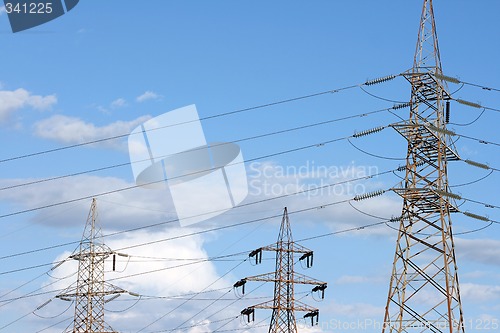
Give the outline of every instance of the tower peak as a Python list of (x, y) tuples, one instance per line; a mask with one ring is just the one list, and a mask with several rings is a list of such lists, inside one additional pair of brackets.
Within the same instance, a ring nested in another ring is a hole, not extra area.
[(413, 72), (423, 72), (442, 73), (441, 64), (435, 20), (432, 0), (424, 0), (421, 17), (413, 66)]

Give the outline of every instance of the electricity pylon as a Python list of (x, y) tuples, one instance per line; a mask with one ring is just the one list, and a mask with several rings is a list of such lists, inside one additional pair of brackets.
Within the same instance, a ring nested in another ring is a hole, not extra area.
[(405, 178), (400, 187), (394, 190), (403, 198), (403, 206), (391, 279), (382, 332), (464, 332), (463, 320), (456, 260), (450, 213), (459, 211), (451, 201), (453, 197), (449, 190), (447, 175), (447, 162), (460, 158), (454, 151), (446, 125), (449, 114), (449, 102), (450, 96), (444, 83), (440, 78), (442, 73), (433, 9), (432, 0), (425, 0), (423, 7), (413, 68), (402, 75), (411, 83), (410, 118), (393, 126), (408, 142)]
[[(78, 251), (69, 257), (78, 261), (79, 265), (76, 286), (65, 291), (57, 296), (61, 300), (75, 300), (75, 311), (73, 323), (73, 328), (68, 327), (65, 332), (78, 333), (115, 333), (117, 332), (104, 322), (104, 305), (108, 302), (126, 291), (105, 282), (104, 275), (104, 262), (107, 257), (117, 254), (102, 243), (102, 231), (97, 221), (96, 199), (93, 199), (81, 242)], [(107, 299), (108, 295), (114, 295)]]
[(274, 282), (274, 299), (263, 303), (248, 307), (241, 311), (241, 315), (246, 315), (249, 322), (252, 315), (252, 321), (255, 315), (254, 309), (272, 309), (272, 315), (268, 333), (297, 333), (297, 328), (295, 316), (295, 311), (307, 312), (304, 318), (310, 318), (313, 325), (315, 317), (318, 323), (319, 313), (319, 309), (311, 307), (295, 299), (294, 284), (301, 284), (314, 285), (313, 292), (320, 292), (324, 298), (324, 291), (327, 287), (326, 283), (311, 278), (302, 274), (295, 272), (294, 267), (296, 261), (294, 261), (294, 253), (302, 254), (299, 260), (306, 260), (306, 264), (308, 268), (312, 266), (313, 262), (313, 251), (310, 250), (298, 244), (293, 242), (291, 228), (286, 207), (285, 207), (277, 242), (274, 244), (254, 250), (248, 255), (255, 258), (256, 263), (261, 263), (262, 257), (262, 251), (271, 251), (276, 253), (276, 271), (269, 273), (247, 277), (234, 284), (234, 287), (242, 287), (244, 292), (245, 285), (247, 281), (251, 281)]

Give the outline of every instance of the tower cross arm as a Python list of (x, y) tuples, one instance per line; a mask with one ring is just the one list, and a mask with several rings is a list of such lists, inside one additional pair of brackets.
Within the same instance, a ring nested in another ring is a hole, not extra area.
[(282, 282), (298, 284), (316, 285), (320, 286), (321, 285), (326, 285), (327, 283), (307, 276), (303, 274), (297, 273), (295, 272), (293, 276), (293, 280), (288, 280), (285, 278), (280, 279), (276, 277), (276, 272), (268, 272), (270, 273), (259, 274), (261, 275), (250, 276), (243, 279), (243, 280), (250, 281), (273, 282)]
[[(317, 312), (320, 311), (316, 308), (310, 306), (302, 302), (295, 300), (293, 305), (293, 309), (294, 311), (307, 312)], [(275, 309), (276, 307), (274, 300), (270, 300), (265, 302), (254, 305), (247, 308), (248, 309)], [(286, 308), (281, 308), (281, 310), (291, 310), (291, 308), (289, 309), (285, 307)]]
[(300, 284), (317, 285), (327, 285), (327, 283), (310, 277), (300, 273), (295, 272), (294, 275), (294, 283)]
[(266, 251), (276, 252), (277, 251), (282, 251), (296, 253), (304, 253), (302, 254), (312, 253), (313, 251), (305, 247), (294, 242), (291, 242), (287, 244), (282, 244), (278, 242), (267, 246), (262, 247), (261, 250)]

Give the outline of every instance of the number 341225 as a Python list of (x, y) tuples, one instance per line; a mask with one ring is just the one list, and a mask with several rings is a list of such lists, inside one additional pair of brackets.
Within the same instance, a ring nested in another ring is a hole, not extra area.
[(15, 4), (6, 2), (5, 5), (5, 10), (7, 14), (15, 13), (20, 14), (48, 14), (52, 13), (52, 2), (42, 3), (28, 3), (18, 4), (20, 3)]

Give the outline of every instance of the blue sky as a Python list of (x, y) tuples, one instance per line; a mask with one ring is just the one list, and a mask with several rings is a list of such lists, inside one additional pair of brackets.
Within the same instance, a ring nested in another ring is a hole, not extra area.
[[(6, 14), (0, 11), (1, 66), (0, 73), (0, 137), (3, 143), (0, 160), (127, 133), (151, 117), (194, 103), (201, 118), (297, 97), (357, 85), (374, 78), (400, 73), (412, 67), (422, 1), (275, 1), (271, 2), (197, 1), (86, 1), (56, 20), (24, 32), (12, 34)], [(246, 203), (272, 198), (279, 190), (311, 188), (396, 168), (405, 161), (406, 142), (390, 128), (351, 142), (360, 148), (383, 159), (360, 152), (345, 140), (265, 158), (272, 154), (341, 138), (363, 130), (396, 122), (398, 118), (386, 112), (240, 142), (250, 184)], [(67, 303), (57, 300), (12, 324), (17, 319), (30, 313), (72, 282), (75, 263), (70, 261), (47, 275), (51, 263), (65, 258), (76, 248), (74, 244), (7, 258), (3, 257), (80, 240), (91, 200), (83, 201), (1, 218), (0, 331), (61, 332), (70, 322), (57, 323), (73, 315)], [(257, 268), (244, 261), (247, 255), (230, 256), (231, 261), (215, 261), (131, 277), (135, 274), (176, 265), (177, 261), (150, 258), (197, 259), (244, 252), (276, 241), (280, 217), (246, 225), (150, 245), (119, 250), (132, 256), (119, 262), (120, 272), (110, 272), (108, 276), (119, 287), (147, 296), (183, 295), (203, 290), (222, 289), (195, 298), (220, 298), (237, 279), (274, 270), (271, 253)], [(305, 241), (301, 244), (315, 251), (315, 266), (304, 273), (329, 283), (325, 300), (318, 304), (310, 295), (301, 300), (321, 309), (321, 326), (306, 331), (353, 331), (337, 327), (339, 322), (382, 321), (395, 245), (395, 232), (384, 226)], [(402, 77), (366, 89), (373, 97), (358, 88), (201, 121), (208, 142), (227, 142), (392, 107), (395, 101), (408, 101), (410, 86)], [(498, 1), (488, 0), (473, 3), (461, 0), (435, 2), (437, 29), (444, 73), (472, 83), (499, 89)], [(137, 299), (126, 295), (109, 304), (108, 322), (120, 332), (153, 332), (192, 325), (188, 332), (210, 332), (227, 323), (221, 330), (245, 327), (235, 318), (241, 309), (273, 295), (271, 286), (260, 287), (232, 305), (232, 291), (207, 308), (210, 301), (190, 300), (174, 314), (167, 313), (184, 301), (144, 298), (124, 313)], [(456, 236), (462, 300), (469, 333), (500, 320), (500, 225), (493, 225), (485, 230)], [(348, 199), (361, 192), (392, 188), (400, 181), (393, 173), (337, 187), (337, 192), (316, 191), (236, 209), (186, 229), (174, 223), (108, 238), (107, 245), (116, 249), (280, 214), (285, 205), (292, 212)], [(115, 140), (0, 163), (1, 188), (129, 162), (126, 138)], [(130, 165), (0, 191), (0, 216), (135, 185)], [(105, 234), (174, 219), (175, 211), (169, 192), (135, 189), (98, 197), (99, 215)], [(381, 221), (362, 214), (346, 203), (289, 215), (296, 241)], [(452, 102), (450, 127), (459, 134), (497, 143), (499, 113), (488, 109), (472, 125), (460, 126), (476, 119), (482, 111)], [(462, 157), (500, 168), (498, 147), (461, 137), (455, 146)], [(498, 171), (481, 181), (452, 189), (464, 197), (498, 206)], [(390, 192), (373, 199), (351, 204), (363, 212), (389, 219), (401, 211), (401, 200)], [(453, 96), (498, 109), (500, 93), (466, 85)], [(486, 171), (456, 161), (449, 166), (450, 185), (468, 184), (487, 175)], [(484, 222), (457, 215), (452, 216), (457, 234), (483, 227)], [(498, 209), (467, 202), (460, 208), (499, 221)], [(256, 322), (265, 320), (271, 313), (258, 309)], [(17, 299), (43, 286), (42, 295)], [(247, 331), (264, 332), (266, 327), (254, 327)], [(7, 272), (39, 265), (43, 266), (16, 272)], [(407, 108), (395, 112), (405, 118)], [(379, 332), (370, 325), (365, 332)], [(450, 92), (461, 86), (449, 84)], [(327, 169), (327, 175), (312, 174)]]

